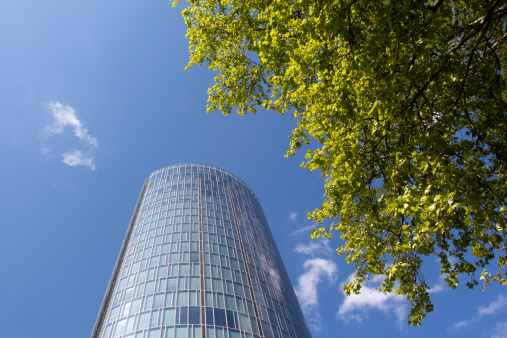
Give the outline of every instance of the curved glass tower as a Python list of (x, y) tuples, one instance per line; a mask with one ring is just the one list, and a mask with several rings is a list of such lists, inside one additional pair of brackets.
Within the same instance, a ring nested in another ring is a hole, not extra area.
[(146, 179), (103, 302), (92, 336), (104, 338), (124, 337), (141, 338), (245, 338), (311, 337), (310, 333), (259, 202), (248, 186), (235, 176), (219, 168), (201, 164), (180, 164), (161, 169), (153, 173)]

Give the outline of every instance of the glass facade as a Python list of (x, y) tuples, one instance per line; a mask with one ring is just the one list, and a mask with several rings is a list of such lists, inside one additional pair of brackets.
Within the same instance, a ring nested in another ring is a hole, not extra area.
[(201, 164), (181, 164), (164, 168), (152, 173), (145, 182), (91, 337), (100, 338), (128, 337), (137, 338), (261, 338), (311, 337), (306, 323), (259, 202), (248, 186), (235, 176), (219, 168)]

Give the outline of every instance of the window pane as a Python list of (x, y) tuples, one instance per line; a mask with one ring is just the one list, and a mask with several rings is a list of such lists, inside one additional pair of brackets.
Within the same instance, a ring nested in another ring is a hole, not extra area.
[(158, 321), (159, 311), (156, 311), (152, 312), (152, 313), (150, 325), (150, 327), (154, 327), (158, 326)]
[(187, 324), (188, 322), (188, 308), (186, 307), (182, 307), (180, 308), (179, 319), (179, 324)]
[(234, 296), (226, 295), (225, 296), (226, 308), (229, 310), (236, 310), (236, 303), (235, 298)]
[(167, 290), (177, 290), (177, 278), (168, 278), (167, 285)]
[(193, 337), (196, 338), (202, 337), (201, 332), (201, 327), (199, 326), (194, 326), (193, 329), (194, 333)]
[(190, 277), (190, 284), (189, 289), (198, 290), (200, 289), (200, 277)]
[(256, 319), (254, 317), (250, 317), (251, 326), (252, 328), (252, 332), (255, 334), (259, 334), (259, 331)]
[(141, 303), (141, 298), (139, 298), (134, 300), (133, 300), (131, 305), (130, 312), (130, 314), (139, 312), (140, 307)]
[(166, 336), (164, 337), (169, 338), (173, 338), (174, 336), (174, 329), (173, 327), (169, 327), (167, 328), (166, 329)]
[(193, 262), (199, 262), (199, 253), (197, 252), (191, 252), (190, 255), (190, 261)]
[(173, 308), (168, 309), (164, 310), (164, 318), (163, 325), (174, 325), (175, 323), (175, 309)]
[(200, 308), (198, 307), (190, 307), (189, 310), (189, 324), (200, 324)]
[(167, 266), (162, 266), (160, 267), (159, 267), (157, 275), (158, 277), (159, 278), (167, 276)]
[(155, 284), (155, 282), (153, 281), (146, 283), (145, 292), (145, 294), (149, 294), (154, 292)]
[(148, 338), (160, 338), (160, 333), (161, 335), (160, 329), (152, 329), (154, 330), (150, 330), (149, 333)]
[[(189, 291), (189, 305), (193, 306), (198, 305), (200, 305), (200, 301), (199, 303), (197, 303), (197, 299), (199, 296), (199, 292), (193, 291)], [(197, 294), (197, 298), (196, 296)]]
[(121, 317), (127, 316), (129, 314), (130, 306), (131, 308), (131, 303), (129, 302), (125, 304), (122, 312), (122, 316)]
[(127, 322), (126, 329), (126, 333), (128, 333), (132, 331), (133, 331), (134, 328), (135, 316), (130, 316), (132, 317), (129, 317)]
[(229, 330), (229, 338), (241, 338), (241, 336), (239, 332), (240, 331), (234, 330)]
[(114, 335), (115, 337), (122, 334), (126, 324), (126, 319), (124, 319), (117, 322), (116, 329)]
[(169, 307), (173, 305), (172, 302), (173, 297), (173, 293), (171, 292), (167, 293), (166, 294), (165, 307)]
[(228, 327), (234, 329), (237, 327), (235, 317), (233, 312), (229, 310), (225, 312), (227, 313), (227, 319)]
[(205, 295), (205, 304), (206, 306), (210, 306), (213, 307), (213, 293), (211, 292), (206, 292)]
[(207, 307), (206, 310), (206, 324), (210, 325), (214, 325), (213, 314), (213, 308)]
[(184, 277), (179, 277), (179, 281), (178, 290), (181, 290), (186, 289), (186, 278)]
[(162, 307), (164, 303), (164, 294), (156, 294), (154, 298), (153, 308), (155, 309), (158, 308)]
[(188, 292), (186, 291), (180, 291), (179, 293), (178, 291), (178, 296), (177, 305), (180, 306), (184, 306), (189, 305), (188, 298)]
[(175, 338), (187, 338), (187, 327), (176, 327), (175, 336)]
[(187, 264), (182, 264), (181, 263), (180, 268), (179, 274), (182, 275), (188, 275), (189, 269), (189, 265)]
[(242, 285), (238, 283), (234, 283), (235, 291), (235, 295), (237, 296), (244, 297), (243, 285), (242, 287)]
[(221, 292), (223, 291), (222, 282), (220, 279), (215, 279), (214, 277), (213, 282), (213, 291), (217, 292)]
[(224, 329), (219, 327), (218, 326), (215, 330), (216, 338), (224, 338)]
[(142, 313), (139, 318), (138, 327), (139, 330), (147, 328), (149, 323), (150, 313), (148, 312), (146, 313)]
[(250, 321), (249, 317), (247, 315), (239, 314), (239, 319), (240, 329), (245, 331), (252, 332)]
[(118, 307), (113, 308), (110, 312), (108, 319), (107, 323), (108, 322), (109, 323), (116, 319), (117, 317), (117, 316), (120, 306), (116, 306)]
[(225, 314), (225, 310), (215, 308), (214, 311), (215, 325), (224, 326), (226, 326)]

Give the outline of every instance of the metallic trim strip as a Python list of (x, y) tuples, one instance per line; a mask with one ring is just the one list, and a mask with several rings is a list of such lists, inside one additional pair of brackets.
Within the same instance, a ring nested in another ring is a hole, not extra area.
[(201, 180), (199, 177), (198, 182), (198, 192), (199, 190), (198, 199), (198, 207), (199, 229), (200, 243), (199, 247), (200, 253), (200, 272), (201, 294), (201, 330), (202, 338), (206, 338), (206, 333), (205, 312), (205, 306), (204, 302), (205, 296), (204, 291), (205, 293), (204, 282), (205, 284), (204, 277), (204, 268), (203, 241), (202, 218), (202, 203), (201, 184)]
[(229, 185), (227, 185), (230, 200), (233, 212), (234, 221), (236, 226), (242, 254), (247, 277), (254, 307), (256, 319), (261, 337), (264, 337), (262, 326), (260, 320), (259, 312), (256, 299), (255, 298), (255, 294), (253, 288), (251, 279), (248, 266), (248, 263), (244, 249), (243, 242), (236, 213), (235, 207), (232, 196), (232, 193)]
[(132, 217), (125, 237), (121, 248), (119, 256), (117, 260), (105, 295), (92, 333), (90, 338), (98, 338), (102, 330), (103, 325), (108, 311), (109, 306), (114, 290), (125, 255), (129, 243), (132, 235), (134, 226), (138, 215), (141, 204), (148, 186), (149, 178), (146, 178), (142, 190), (140, 194)]

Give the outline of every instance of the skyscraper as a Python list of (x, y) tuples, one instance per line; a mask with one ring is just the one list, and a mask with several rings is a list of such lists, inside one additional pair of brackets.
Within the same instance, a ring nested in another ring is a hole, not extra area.
[(109, 338), (119, 337), (152, 338), (254, 338), (311, 337), (310, 333), (257, 197), (244, 182), (226, 171), (204, 164), (179, 164), (155, 171), (145, 181), (96, 322), (92, 337)]

